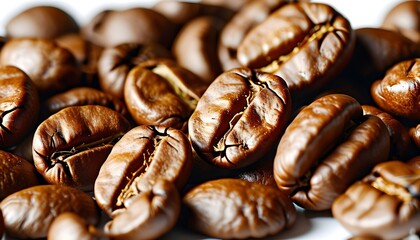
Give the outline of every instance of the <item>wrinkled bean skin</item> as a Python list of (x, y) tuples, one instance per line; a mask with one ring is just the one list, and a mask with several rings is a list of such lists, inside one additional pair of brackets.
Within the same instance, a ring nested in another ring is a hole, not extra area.
[(83, 217), (76, 214), (72, 212), (64, 212), (56, 217), (52, 222), (48, 230), (47, 239), (50, 240), (98, 240), (100, 239), (94, 226), (87, 223), (87, 222)]
[(12, 65), (18, 67), (26, 73), (34, 83), (39, 92), (43, 95), (64, 90), (77, 85), (80, 83), (81, 76), (81, 72), (73, 55), (66, 49), (59, 46), (52, 40), (37, 38), (18, 38), (7, 41), (0, 54), (0, 64), (5, 65)]
[(124, 86), (125, 80), (130, 70), (131, 70), (138, 64), (147, 60), (157, 58), (171, 58), (170, 52), (162, 46), (158, 44), (149, 44), (147, 45), (135, 43), (126, 43), (115, 46), (106, 48), (101, 55), (98, 63), (99, 83), (102, 90), (122, 99), (124, 92)]
[(242, 66), (237, 59), (237, 50), (245, 35), (254, 27), (259, 23), (267, 18), (271, 12), (286, 4), (286, 0), (263, 0), (259, 1), (252, 1), (241, 8), (226, 24), (223, 28), (220, 34), (220, 41), (218, 49), (218, 53), (221, 64), (224, 71), (225, 71)]
[(415, 42), (420, 43), (420, 1), (403, 1), (392, 8), (386, 15), (382, 24), (383, 28), (392, 30), (400, 33)]
[(208, 4), (196, 2), (191, 2), (172, 0), (166, 1), (160, 1), (155, 4), (152, 9), (160, 13), (169, 19), (180, 27), (186, 24), (193, 19), (200, 16), (212, 16), (220, 18), (226, 20), (230, 19), (234, 13), (232, 10), (222, 6)]
[(34, 166), (30, 163), (24, 159), (18, 156), (8, 152), (0, 150), (0, 200), (4, 199), (4, 198), (13, 193), (26, 188), (34, 186), (39, 184), (37, 172)]
[(355, 235), (372, 235), (384, 239), (401, 239), (407, 236), (411, 231), (418, 232), (420, 229), (420, 170), (402, 162), (398, 161), (390, 161), (376, 165), (370, 175), (366, 176), (363, 180), (355, 183), (343, 194), (338, 197), (334, 202), (332, 209), (333, 216), (349, 231)]
[(39, 186), (30, 187), (14, 193), (5, 198), (0, 204), (4, 219), (6, 232), (9, 236), (21, 238), (41, 238), (46, 237), (49, 226), (56, 216), (64, 212), (73, 212), (84, 217), (89, 224), (96, 224), (98, 221), (98, 213), (94, 202), (88, 194), (76, 189), (70, 187), (59, 185), (37, 185)]
[(102, 164), (106, 159), (116, 141), (126, 132), (131, 128), (130, 124), (121, 114), (106, 107), (95, 105), (80, 106), (68, 107), (52, 115), (41, 123), (36, 130), (33, 139), (33, 158), (35, 166), (44, 179), (50, 183), (55, 184), (62, 184), (78, 188), (82, 190), (91, 191), (93, 188), (94, 182)]
[(127, 240), (150, 239), (157, 239), (174, 227), (178, 219), (180, 213), (181, 203), (180, 197), (177, 189), (173, 183), (163, 180), (158, 180), (150, 190), (141, 193), (131, 199), (129, 204), (127, 204), (127, 208), (117, 214), (113, 219), (105, 225), (104, 230), (106, 235), (115, 240)]
[(124, 103), (120, 99), (116, 97), (93, 88), (87, 87), (76, 87), (78, 88), (73, 88), (65, 92), (57, 94), (53, 96), (46, 100), (43, 111), (45, 111), (47, 116), (54, 114), (67, 107), (72, 106), (97, 105), (105, 106), (113, 110), (118, 112), (128, 119), (129, 115), (128, 111)]
[(252, 164), (265, 155), (275, 145), (282, 134), (291, 113), (291, 97), (285, 82), (279, 77), (274, 75), (255, 71), (247, 68), (238, 68), (226, 72), (219, 76), (208, 88), (199, 101), (197, 106), (188, 123), (188, 130), (193, 147), (199, 156), (210, 163), (223, 168), (240, 168)]
[(388, 131), (384, 123), (377, 116), (368, 116), (363, 120), (362, 115), (362, 108), (356, 100), (346, 95), (338, 94), (331, 94), (318, 99), (300, 111), (296, 117), (287, 128), (278, 146), (274, 162), (274, 176), (278, 187), (289, 194), (294, 202), (305, 209), (316, 210), (325, 210), (330, 209), (333, 200), (342, 193), (354, 182), (364, 177), (376, 164), (387, 160), (390, 147), (390, 139)]
[(124, 99), (131, 116), (138, 125), (157, 125), (185, 130), (187, 126), (187, 122), (190, 116), (193, 112), (201, 96), (208, 86), (204, 83), (195, 74), (180, 66), (175, 61), (159, 59), (147, 61), (138, 65), (130, 71), (126, 79), (124, 89)]
[(181, 29), (176, 38), (172, 47), (172, 51), (175, 58), (178, 63), (198, 76), (204, 81), (209, 84), (220, 74), (222, 73), (221, 65), (216, 51), (220, 32), (222, 29), (225, 22), (222, 19), (210, 16), (204, 16), (193, 19), (189, 22)]
[(410, 146), (410, 138), (409, 133), (407, 129), (399, 120), (395, 118), (391, 115), (373, 106), (369, 105), (362, 105), (363, 113), (365, 115), (374, 115), (380, 118), (385, 124), (387, 126), (390, 137), (391, 142), (390, 159), (398, 159), (402, 158), (406, 155), (408, 150)]
[(124, 209), (126, 200), (135, 197), (145, 191), (150, 190), (152, 185), (160, 179), (164, 179), (173, 183), (180, 191), (186, 183), (191, 172), (192, 155), (191, 146), (185, 134), (179, 130), (168, 128), (142, 125), (134, 128), (128, 132), (117, 142), (101, 168), (95, 183), (94, 192), (97, 203), (102, 210), (110, 216), (113, 216), (115, 211)]
[(371, 87), (371, 94), (373, 99), (380, 108), (394, 115), (416, 120), (420, 120), (420, 58), (400, 62), (392, 67), (392, 68), (388, 70), (384, 78), (373, 83)]
[(2, 149), (16, 145), (25, 138), (34, 127), (37, 121), (39, 108), (39, 97), (35, 86), (29, 77), (21, 70), (12, 66), (4, 66), (0, 68), (0, 119), (0, 147)]
[(7, 37), (12, 38), (30, 37), (39, 38), (47, 38), (52, 39), (68, 33), (75, 33), (79, 31), (79, 27), (75, 19), (66, 12), (59, 8), (51, 6), (33, 6), (17, 14), (7, 22), (5, 28)]
[(99, 46), (106, 47), (110, 47), (125, 43), (133, 43), (146, 44), (157, 43), (169, 48), (175, 36), (175, 28), (173, 23), (168, 19), (156, 11), (146, 8), (137, 7), (123, 10), (105, 10), (100, 12), (87, 23), (82, 29), (83, 36), (89, 41)]
[(316, 3), (290, 3), (273, 12), (269, 17), (251, 30), (245, 37), (239, 47), (237, 53), (238, 61), (244, 66), (275, 74), (283, 78), (286, 82), (292, 94), (298, 96), (305, 92), (313, 92), (327, 83), (330, 79), (339, 74), (350, 59), (354, 46), (354, 34), (348, 20), (328, 5)]
[(289, 198), (275, 187), (265, 186), (239, 179), (219, 179), (206, 182), (196, 186), (187, 192), (181, 201), (188, 210), (190, 214), (188, 217), (189, 226), (199, 232), (212, 237), (227, 239), (262, 238), (272, 234), (276, 234), (284, 229), (289, 228), (293, 225), (296, 219), (296, 211), (292, 203)]

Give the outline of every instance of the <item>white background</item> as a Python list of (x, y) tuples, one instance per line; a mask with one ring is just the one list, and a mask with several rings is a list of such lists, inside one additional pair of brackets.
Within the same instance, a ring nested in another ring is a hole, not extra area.
[[(39, 5), (51, 5), (61, 7), (71, 15), (82, 25), (90, 20), (96, 14), (105, 9), (122, 9), (137, 6), (149, 7), (156, 1), (152, 0), (86, 0), (82, 1), (78, 0), (54, 0), (56, 1), (40, 0), (35, 1), (29, 0), (2, 0), (0, 4), (0, 36), (5, 34), (4, 25), (14, 15), (30, 6)], [(297, 222), (293, 228), (269, 239), (336, 239), (334, 240), (347, 239), (351, 236), (341, 225), (332, 218), (330, 213), (326, 212), (321, 213), (307, 212), (299, 209)], [(320, 0), (320, 2), (328, 3), (349, 19), (352, 24), (353, 28), (368, 27), (379, 27), (386, 13), (401, 0)], [(176, 229), (164, 237), (166, 239), (200, 239), (204, 237), (202, 236)]]

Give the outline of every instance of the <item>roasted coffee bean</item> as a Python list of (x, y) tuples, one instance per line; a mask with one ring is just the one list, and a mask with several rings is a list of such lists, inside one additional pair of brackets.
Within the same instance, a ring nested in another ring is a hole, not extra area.
[(384, 78), (373, 83), (371, 87), (371, 94), (373, 99), (380, 108), (394, 115), (416, 120), (420, 120), (420, 78), (419, 80), (420, 72), (420, 58), (404, 61), (397, 64), (388, 70)]
[(203, 3), (218, 6), (222, 6), (226, 8), (232, 9), (233, 11), (237, 11), (241, 9), (244, 6), (253, 1), (251, 0), (238, 0), (234, 1), (216, 0), (202, 0), (199, 2)]
[(349, 63), (343, 73), (351, 77), (356, 80), (365, 81), (371, 83), (379, 78), (382, 78), (386, 71), (394, 65), (402, 61), (411, 59), (420, 56), (420, 45), (415, 43), (397, 32), (379, 28), (359, 28), (354, 31), (356, 36), (356, 44), (354, 53)]
[(199, 101), (197, 106), (188, 123), (188, 130), (192, 144), (198, 155), (205, 160), (217, 166), (227, 168), (239, 168), (252, 164), (262, 157), (276, 144), (285, 128), (291, 113), (291, 98), (286, 84), (280, 77), (270, 74), (256, 71), (246, 68), (238, 68), (226, 72), (220, 75), (208, 88)]
[(95, 16), (82, 29), (83, 36), (89, 41), (97, 45), (104, 47), (110, 47), (125, 43), (133, 43), (146, 44), (157, 43), (167, 47), (171, 45), (176, 33), (173, 23), (168, 19), (159, 13), (150, 9), (137, 7), (139, 8), (131, 8), (123, 10), (104, 10), (100, 12)]
[(350, 59), (354, 46), (354, 34), (348, 20), (330, 6), (318, 3), (290, 3), (273, 12), (270, 16), (251, 30), (242, 41), (237, 52), (238, 61), (244, 66), (275, 74), (283, 78), (287, 83), (292, 95), (300, 96), (305, 92), (314, 92), (324, 85), (335, 76), (339, 74)]
[(80, 69), (72, 53), (66, 49), (59, 46), (52, 40), (37, 38), (16, 38), (8, 41), (4, 46), (0, 54), (0, 65), (12, 65), (18, 67), (26, 73), (34, 83), (36, 87), (41, 94), (49, 94), (67, 89), (80, 83), (81, 73)]
[(136, 197), (143, 192), (152, 189), (153, 184), (160, 179), (164, 179), (173, 183), (177, 186), (179, 190), (185, 185), (190, 174), (192, 157), (191, 146), (185, 134), (179, 130), (168, 128), (143, 125), (133, 128), (122, 137), (115, 145), (105, 162), (101, 168), (95, 183), (94, 193), (97, 203), (106, 214), (112, 217), (115, 213), (128, 207), (126, 202)]
[(318, 99), (300, 111), (287, 128), (279, 143), (274, 162), (274, 176), (278, 187), (288, 193), (296, 204), (310, 210), (326, 210), (330, 208), (334, 199), (345, 191), (351, 184), (367, 175), (376, 164), (387, 160), (390, 148), (390, 137), (386, 126), (377, 116), (367, 116), (363, 118), (362, 109), (359, 103), (354, 99), (346, 95), (338, 94), (329, 94)]
[(182, 66), (199, 76), (204, 81), (210, 84), (218, 75), (222, 73), (222, 70), (217, 53), (217, 49), (219, 34), (225, 22), (219, 18), (208, 16), (202, 16), (194, 19), (189, 22), (181, 29), (176, 38), (172, 47), (172, 51), (177, 62)]
[(197, 17), (204, 16), (212, 16), (226, 20), (230, 19), (234, 13), (231, 9), (221, 6), (214, 5), (197, 2), (191, 2), (172, 0), (165, 1), (159, 1), (151, 8), (160, 13), (169, 19), (180, 27), (186, 24), (190, 21)]
[(71, 33), (75, 33), (79, 31), (79, 27), (75, 19), (62, 9), (52, 6), (33, 6), (19, 13), (7, 22), (5, 27), (6, 31), (6, 35), (10, 38), (32, 37), (37, 38), (48, 38), (52, 39), (61, 35)]
[(189, 211), (188, 220), (189, 226), (196, 231), (213, 237), (227, 239), (262, 238), (279, 232), (292, 226), (296, 219), (296, 210), (289, 198), (278, 189), (274, 187), (249, 182), (239, 179), (220, 179), (209, 181), (196, 186), (186, 193), (182, 201), (185, 206)]
[(124, 102), (118, 98), (110, 94), (108, 94), (96, 89), (88, 87), (78, 87), (69, 90), (65, 92), (57, 94), (51, 97), (45, 101), (42, 111), (46, 113), (43, 115), (49, 116), (67, 107), (74, 106), (95, 105), (99, 105), (107, 107), (122, 114), (124, 117), (128, 118), (129, 114)]
[(408, 150), (410, 146), (410, 138), (409, 133), (407, 129), (399, 120), (395, 118), (391, 115), (373, 106), (369, 105), (362, 105), (363, 113), (365, 115), (374, 115), (380, 118), (385, 124), (387, 126), (390, 137), (391, 142), (390, 157), (392, 159), (398, 159), (402, 158), (406, 155)]
[(29, 187), (35, 186), (39, 184), (38, 173), (35, 168), (31, 163), (20, 157), (11, 153), (0, 150), (0, 201), (9, 195), (13, 193)]
[(101, 235), (97, 229), (92, 225), (87, 223), (87, 221), (81, 216), (73, 212), (65, 212), (58, 215), (52, 222), (48, 230), (47, 239), (50, 240), (99, 240)]
[(16, 145), (25, 138), (34, 127), (37, 121), (39, 108), (39, 102), (38, 93), (31, 79), (21, 70), (15, 67), (9, 66), (2, 66), (0, 69), (0, 114), (0, 148), (6, 148)]
[(220, 41), (218, 47), (218, 54), (223, 70), (226, 71), (234, 68), (241, 67), (241, 65), (237, 59), (237, 50), (246, 34), (259, 23), (266, 19), (270, 14), (272, 12), (288, 2), (285, 0), (259, 0), (257, 1), (252, 1), (242, 7), (226, 24), (223, 28), (220, 34)]
[(68, 185), (83, 190), (89, 191), (93, 190), (94, 182), (101, 166), (108, 156), (113, 146), (131, 127), (129, 123), (121, 114), (106, 107), (95, 105), (80, 106), (68, 107), (52, 115), (41, 123), (35, 131), (33, 142), (33, 159), (36, 168), (49, 183)]
[(420, 1), (402, 1), (393, 7), (386, 15), (382, 24), (382, 28), (393, 30), (400, 33), (415, 42), (420, 43)]
[(147, 45), (135, 43), (126, 43), (115, 46), (106, 48), (101, 55), (99, 61), (98, 65), (99, 81), (101, 89), (104, 91), (122, 99), (124, 90), (124, 84), (129, 71), (133, 69), (138, 64), (147, 60), (158, 58), (171, 58), (170, 51), (158, 44), (151, 43)]
[(417, 126), (410, 129), (409, 132), (411, 138), (415, 145), (420, 149), (420, 124), (417, 125)]
[(75, 33), (71, 34), (67, 34), (59, 37), (55, 39), (58, 45), (69, 50), (73, 54), (81, 68), (82, 74), (82, 81), (81, 85), (93, 87), (99, 87), (98, 78), (98, 64), (99, 58), (103, 50), (103, 48), (96, 45), (92, 43), (87, 41), (80, 33)]
[(8, 236), (22, 238), (42, 238), (47, 236), (48, 229), (51, 223), (60, 213), (67, 212), (73, 212), (81, 216), (90, 224), (96, 224), (98, 221), (98, 213), (94, 202), (88, 194), (76, 189), (70, 187), (59, 185), (40, 185), (21, 190), (12, 194), (7, 197), (0, 203), (0, 207), (3, 213), (6, 233)]
[(384, 239), (402, 239), (407, 236), (412, 232), (418, 232), (420, 229), (420, 170), (400, 161), (392, 161), (379, 164), (372, 170), (371, 174), (366, 177), (361, 181), (356, 182), (334, 201), (332, 208), (333, 216), (349, 231), (353, 234), (362, 236), (365, 235), (375, 236)]
[(158, 179), (151, 189), (140, 193), (131, 199), (129, 203), (125, 203), (127, 208), (119, 212), (114, 216), (113, 220), (107, 223), (104, 228), (105, 234), (112, 239), (119, 240), (155, 239), (157, 239), (174, 227), (178, 219), (180, 213), (181, 203), (180, 197), (178, 191), (173, 183), (165, 180)]
[(208, 86), (201, 81), (199, 77), (184, 68), (179, 66), (176, 62), (169, 60), (151, 60), (140, 64), (129, 72), (125, 82), (124, 91), (124, 100), (131, 115), (135, 122), (140, 125), (157, 125), (185, 130), (187, 126), (187, 121), (194, 110), (201, 96)]

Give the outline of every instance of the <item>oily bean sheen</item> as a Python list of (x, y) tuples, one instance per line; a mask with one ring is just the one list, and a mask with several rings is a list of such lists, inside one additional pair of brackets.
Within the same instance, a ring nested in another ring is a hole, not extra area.
[(364, 115), (374, 115), (380, 118), (385, 124), (387, 126), (390, 137), (391, 143), (390, 157), (396, 159), (400, 159), (398, 158), (403, 157), (406, 155), (410, 145), (410, 138), (409, 133), (406, 127), (397, 119), (391, 115), (373, 106), (367, 105), (362, 105)]
[(171, 127), (184, 130), (186, 128), (188, 119), (194, 110), (201, 96), (207, 87), (207, 84), (203, 83), (197, 76), (188, 70), (180, 66), (175, 61), (159, 59), (161, 60), (152, 60), (141, 63), (131, 70), (126, 79), (124, 90), (124, 99), (131, 116), (137, 124), (156, 125)]
[(0, 207), (3, 213), (6, 232), (9, 236), (21, 238), (42, 238), (47, 236), (48, 229), (53, 220), (61, 213), (66, 212), (73, 212), (84, 218), (89, 224), (96, 224), (98, 220), (97, 210), (94, 202), (88, 194), (76, 189), (70, 187), (59, 185), (40, 185), (28, 188), (10, 195), (0, 203)]
[(382, 120), (375, 116), (362, 117), (362, 108), (356, 100), (346, 95), (338, 94), (330, 94), (316, 100), (300, 111), (287, 128), (278, 146), (274, 162), (274, 176), (278, 187), (287, 192), (295, 203), (307, 209), (314, 210), (326, 210), (330, 208), (334, 199), (345, 191), (352, 183), (368, 174), (375, 165), (388, 159), (390, 144), (390, 139), (388, 131)]
[(375, 166), (370, 175), (366, 176), (363, 180), (355, 183), (343, 194), (338, 197), (334, 202), (332, 209), (333, 216), (349, 231), (355, 235), (369, 235), (383, 239), (402, 239), (412, 232), (418, 232), (420, 228), (420, 169), (414, 167), (400, 161), (389, 161)]
[(394, 115), (416, 120), (420, 120), (420, 58), (416, 58), (398, 63), (390, 69), (387, 72), (384, 78), (373, 83), (371, 89), (372, 98), (380, 108)]
[(188, 220), (189, 226), (199, 232), (216, 238), (229, 239), (262, 238), (274, 234), (292, 226), (296, 219), (296, 210), (289, 198), (278, 189), (274, 187), (249, 182), (239, 179), (219, 179), (206, 182), (196, 186), (186, 193), (182, 201), (184, 205), (189, 211)]
[(127, 240), (150, 239), (157, 239), (173, 228), (177, 221), (180, 213), (181, 203), (180, 197), (177, 189), (173, 183), (159, 178), (152, 188), (139, 194), (139, 195), (131, 199), (129, 204), (127, 204), (127, 208), (115, 215), (112, 221), (109, 222), (105, 225), (104, 230), (106, 235), (115, 240)]
[(178, 130), (170, 128), (150, 126), (143, 125), (133, 128), (128, 132), (117, 142), (101, 168), (95, 183), (94, 194), (99, 207), (110, 216), (114, 215), (116, 210), (121, 210), (127, 207), (126, 202), (140, 194), (144, 191), (149, 190), (156, 181), (160, 179), (164, 179), (173, 183), (180, 189), (185, 185), (190, 174), (191, 168), (192, 155), (191, 146), (185, 134)]
[(93, 240), (100, 239), (99, 236), (96, 236), (96, 230), (94, 226), (87, 223), (87, 222), (83, 217), (76, 214), (72, 212), (64, 212), (57, 216), (52, 222), (48, 230), (47, 239), (50, 240)]
[(99, 83), (102, 90), (115, 96), (123, 99), (124, 86), (125, 80), (130, 70), (140, 63), (150, 59), (159, 58), (170, 58), (171, 55), (167, 49), (158, 44), (151, 43), (147, 45), (135, 43), (124, 43), (119, 45), (106, 48), (102, 53), (99, 59), (98, 67)]
[(25, 138), (34, 127), (38, 116), (39, 106), (39, 102), (38, 93), (35, 86), (29, 77), (21, 70), (15, 67), (9, 66), (0, 67), (0, 128), (0, 148), (6, 148), (16, 145)]
[(130, 124), (121, 114), (106, 107), (95, 105), (80, 106), (68, 107), (52, 115), (41, 123), (36, 130), (33, 139), (33, 158), (35, 166), (37, 169), (49, 183), (66, 185), (89, 191), (93, 189), (94, 182), (101, 166), (107, 157), (115, 143), (126, 132), (130, 129)]
[(79, 27), (75, 19), (66, 12), (59, 8), (51, 6), (34, 6), (19, 13), (6, 23), (6, 35), (10, 38), (30, 37), (43, 38), (48, 38), (52, 39), (68, 33), (75, 33), (79, 31)]
[(12, 65), (17, 67), (24, 71), (31, 79), (40, 93), (49, 94), (67, 89), (80, 83), (81, 72), (76, 60), (72, 53), (66, 49), (59, 46), (52, 40), (41, 38), (19, 38), (10, 40), (4, 45), (0, 54), (0, 63), (3, 65)]
[(322, 86), (329, 80), (340, 73), (349, 60), (354, 48), (354, 35), (348, 20), (328, 5), (317, 3), (290, 3), (273, 12), (269, 17), (255, 27), (245, 36), (238, 49), (237, 56), (240, 63), (244, 66), (275, 74), (283, 78), (286, 82), (292, 94), (297, 93), (313, 91)]
[(53, 114), (67, 107), (72, 106), (97, 105), (105, 106), (120, 113), (125, 117), (129, 117), (128, 111), (123, 101), (112, 95), (108, 94), (96, 89), (88, 87), (76, 87), (78, 88), (73, 88), (65, 92), (57, 94), (47, 99), (42, 110), (48, 116)]
[(40, 184), (39, 183), (37, 172), (35, 168), (31, 163), (20, 157), (11, 153), (4, 151), (0, 151), (0, 201), (9, 195), (20, 190)]
[(280, 77), (271, 74), (254, 71), (248, 68), (238, 68), (226, 72), (219, 76), (208, 88), (201, 98), (189, 121), (188, 129), (193, 147), (200, 157), (217, 166), (227, 168), (237, 168), (244, 167), (253, 163), (262, 157), (276, 144), (282, 133), (290, 116), (291, 108), (291, 98), (286, 84)]

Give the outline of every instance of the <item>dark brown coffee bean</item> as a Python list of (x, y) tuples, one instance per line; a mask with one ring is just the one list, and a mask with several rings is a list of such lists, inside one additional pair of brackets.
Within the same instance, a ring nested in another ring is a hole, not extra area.
[(175, 36), (176, 30), (173, 23), (168, 19), (159, 13), (153, 10), (145, 8), (130, 8), (123, 10), (105, 10), (98, 13), (87, 25), (82, 28), (82, 33), (87, 40), (97, 45), (104, 47), (111, 47), (125, 43), (133, 43), (146, 44), (157, 43), (166, 47), (170, 46)]
[(397, 119), (391, 115), (373, 106), (367, 105), (362, 105), (363, 113), (365, 115), (374, 115), (380, 118), (385, 124), (387, 126), (390, 137), (391, 142), (390, 159), (398, 159), (402, 158), (406, 155), (410, 145), (410, 138), (409, 133), (405, 126)]
[(36, 87), (41, 94), (49, 94), (67, 89), (80, 83), (81, 71), (73, 55), (68, 50), (58, 46), (53, 40), (29, 38), (16, 38), (8, 41), (4, 46), (0, 54), (0, 63), (3, 65), (12, 65), (17, 67), (24, 71), (31, 79), (34, 83)]
[(62, 239), (70, 240), (97, 240), (101, 239), (99, 232), (93, 225), (87, 223), (87, 221), (81, 216), (75, 213), (71, 212), (64, 212), (57, 216), (52, 222), (48, 229), (47, 240), (64, 240)]
[(386, 15), (382, 24), (382, 27), (388, 29), (398, 32), (415, 42), (420, 43), (420, 1), (402, 1), (394, 6)]
[(142, 192), (138, 195), (130, 199), (130, 204), (127, 201), (126, 208), (114, 216), (113, 220), (107, 223), (104, 228), (105, 234), (112, 239), (119, 240), (155, 239), (158, 239), (174, 227), (178, 219), (180, 213), (181, 203), (180, 197), (177, 189), (173, 183), (162, 179), (158, 179), (151, 189)]
[(314, 92), (327, 83), (330, 79), (339, 74), (349, 60), (353, 51), (354, 43), (354, 35), (349, 21), (333, 8), (327, 5), (318, 3), (290, 3), (280, 8), (274, 12), (265, 20), (252, 29), (245, 37), (238, 48), (237, 56), (240, 63), (244, 66), (275, 74), (283, 78), (286, 82), (292, 94), (298, 96), (305, 92)]
[(306, 209), (315, 210), (326, 210), (330, 208), (332, 203), (336, 197), (344, 192), (351, 184), (367, 175), (376, 164), (387, 160), (390, 148), (390, 137), (386, 126), (377, 116), (362, 117), (362, 108), (356, 100), (346, 95), (338, 94), (331, 94), (318, 99), (300, 111), (287, 128), (279, 143), (274, 163), (274, 176), (278, 187), (290, 195), (294, 202)]
[(37, 169), (49, 183), (56, 184), (62, 184), (78, 188), (79, 189), (89, 191), (93, 190), (94, 182), (102, 164), (106, 159), (116, 141), (130, 129), (130, 124), (121, 114), (106, 107), (95, 105), (80, 106), (68, 107), (52, 115), (41, 123), (35, 132), (33, 142), (33, 158), (35, 166)]
[(415, 120), (420, 120), (420, 81), (419, 77), (420, 69), (420, 58), (400, 62), (390, 69), (389, 69), (383, 79), (377, 81), (372, 84), (371, 89), (372, 98), (380, 108), (391, 114)]
[(176, 62), (169, 60), (151, 60), (140, 64), (129, 72), (125, 82), (124, 91), (124, 99), (131, 115), (135, 122), (140, 125), (157, 125), (185, 130), (187, 126), (187, 121), (194, 110), (201, 96), (207, 87), (207, 84), (203, 83), (197, 76), (186, 69), (179, 66)]
[(158, 44), (152, 43), (147, 45), (135, 43), (125, 43), (123, 44), (106, 48), (101, 55), (99, 61), (98, 65), (99, 81), (101, 89), (104, 91), (122, 99), (124, 94), (124, 85), (128, 74), (134, 67), (142, 62), (152, 59), (159, 58), (171, 58), (170, 51)]
[(16, 145), (25, 138), (34, 127), (37, 121), (39, 108), (39, 100), (36, 88), (30, 78), (22, 71), (16, 67), (8, 66), (0, 67), (0, 114), (0, 148), (6, 148)]
[(418, 148), (420, 149), (420, 125), (419, 123), (416, 127), (410, 128), (409, 133), (412, 140), (417, 147)]
[(230, 19), (234, 13), (231, 9), (221, 6), (208, 4), (197, 2), (190, 2), (174, 0), (169, 0), (165, 1), (159, 1), (151, 8), (160, 13), (169, 19), (180, 27), (186, 24), (190, 21), (197, 17), (204, 16), (211, 16), (219, 18), (226, 20)]
[(68, 212), (73, 212), (84, 218), (89, 224), (96, 224), (98, 221), (98, 213), (94, 202), (88, 194), (76, 189), (70, 187), (59, 185), (39, 185), (16, 192), (6, 198), (0, 203), (0, 207), (3, 213), (6, 232), (8, 236), (22, 238), (43, 238), (47, 236), (48, 229), (53, 220), (61, 213)]
[(99, 105), (107, 107), (122, 114), (124, 117), (128, 118), (129, 114), (127, 109), (123, 101), (116, 97), (110, 94), (108, 94), (96, 89), (88, 87), (77, 87), (62, 93), (57, 94), (51, 97), (44, 102), (44, 107), (41, 111), (45, 112), (46, 117), (58, 112), (63, 109), (67, 107), (74, 106), (95, 105)]
[(38, 173), (33, 165), (33, 164), (18, 156), (11, 153), (0, 150), (0, 201), (9, 195), (20, 190), (37, 185), (39, 184)]
[(221, 64), (224, 71), (225, 71), (242, 66), (237, 59), (237, 51), (243, 39), (250, 30), (258, 24), (263, 21), (275, 10), (288, 2), (285, 0), (260, 0), (256, 1), (251, 1), (242, 7), (226, 24), (223, 28), (220, 34), (220, 41), (218, 47), (218, 53)]
[(96, 201), (103, 211), (112, 217), (115, 213), (128, 207), (126, 201), (136, 197), (143, 192), (151, 189), (153, 184), (160, 179), (164, 179), (175, 184), (179, 190), (185, 185), (190, 174), (192, 157), (191, 146), (185, 134), (179, 130), (162, 127), (147, 126), (143, 125), (134, 128), (125, 134), (115, 145), (102, 167), (96, 180), (94, 190)]
[(379, 164), (372, 170), (371, 174), (366, 177), (361, 181), (355, 183), (343, 194), (338, 197), (334, 202), (332, 209), (333, 216), (349, 231), (355, 235), (369, 235), (378, 237), (381, 239), (403, 239), (411, 233), (420, 231), (420, 210), (418, 206), (420, 205), (420, 170), (400, 161), (391, 161)]
[(206, 182), (195, 187), (185, 194), (182, 201), (189, 211), (188, 220), (190, 227), (199, 232), (213, 237), (227, 239), (262, 238), (279, 232), (292, 226), (296, 219), (296, 210), (289, 198), (278, 189), (274, 187), (261, 185), (257, 183), (253, 183), (238, 179), (220, 179)]
[(207, 161), (217, 166), (225, 168), (237, 168), (244, 167), (253, 163), (265, 155), (277, 142), (282, 134), (290, 116), (291, 108), (291, 98), (285, 82), (279, 77), (271, 74), (259, 72), (246, 68), (238, 68), (226, 72), (220, 75), (208, 88), (201, 98), (188, 123), (188, 130), (192, 144), (198, 155)]
[(21, 12), (16, 15), (6, 23), (6, 35), (10, 38), (30, 37), (41, 38), (48, 38), (52, 39), (65, 34), (79, 32), (79, 27), (75, 19), (62, 9), (52, 6), (33, 6)]
[(194, 19), (189, 22), (181, 29), (176, 38), (172, 47), (172, 51), (176, 60), (179, 64), (197, 75), (204, 81), (210, 84), (218, 75), (222, 73), (222, 70), (217, 53), (217, 49), (219, 34), (225, 22), (219, 18), (208, 16), (203, 16)]

